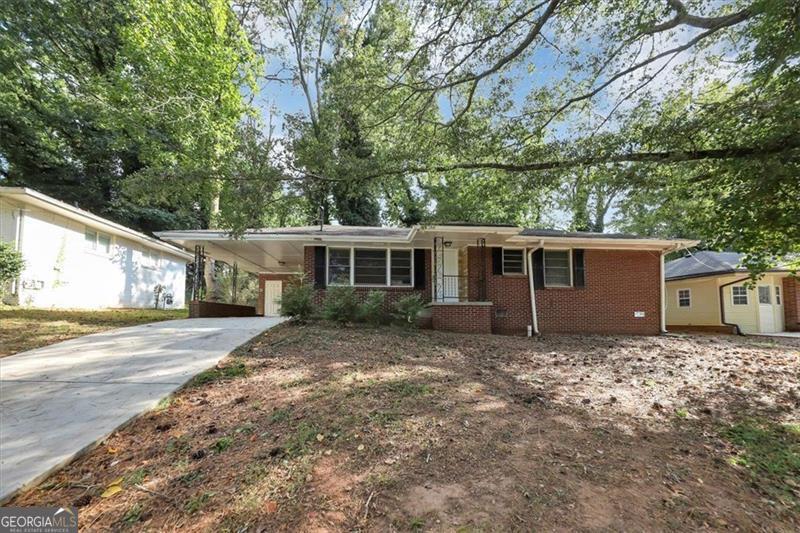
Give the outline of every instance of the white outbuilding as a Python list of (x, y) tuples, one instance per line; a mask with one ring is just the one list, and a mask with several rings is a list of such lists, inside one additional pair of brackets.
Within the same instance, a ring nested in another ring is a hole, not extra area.
[(12, 243), (26, 261), (24, 270), (5, 292), (4, 300), (8, 303), (39, 308), (154, 308), (159, 293), (158, 308), (181, 308), (185, 306), (185, 287), (186, 265), (194, 257), (182, 249), (65, 203), (28, 188), (0, 187), (0, 240)]

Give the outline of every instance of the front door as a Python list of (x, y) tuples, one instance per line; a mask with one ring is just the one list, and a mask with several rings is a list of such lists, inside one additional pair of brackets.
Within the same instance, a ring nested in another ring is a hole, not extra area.
[(279, 302), (282, 292), (282, 281), (278, 280), (268, 280), (264, 282), (264, 316), (279, 316), (280, 312), (280, 306)]
[(776, 332), (773, 307), (772, 302), (772, 285), (759, 285), (757, 289), (758, 291), (759, 315), (759, 330), (763, 333), (771, 333)]
[(442, 251), (443, 265), (437, 265), (436, 272), (436, 300), (446, 302), (459, 302), (459, 257), (457, 249), (445, 249)]

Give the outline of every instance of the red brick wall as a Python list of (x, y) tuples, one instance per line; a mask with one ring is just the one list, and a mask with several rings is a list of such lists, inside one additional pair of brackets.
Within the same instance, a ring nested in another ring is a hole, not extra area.
[[(531, 323), (530, 290), (529, 281), (527, 275), (492, 275), (492, 255), (491, 248), (487, 247), (484, 252), (483, 266), (486, 286), (486, 300), (494, 304), (491, 316), (493, 332), (501, 334), (527, 334), (527, 326)], [(477, 301), (480, 296), (480, 280), (481, 256), (479, 247), (468, 247), (468, 253), (469, 297), (470, 301)]]
[[(658, 334), (660, 330), (660, 253), (644, 251), (586, 249), (584, 254), (586, 283), (583, 288), (548, 288), (535, 290), (538, 324), (540, 333), (595, 333)], [(531, 317), (529, 280), (527, 276), (492, 274), (491, 250), (487, 247), (485, 254), (486, 299), (494, 304), (492, 316), (492, 332), (508, 334), (526, 334), (528, 325), (532, 323)], [(477, 298), (480, 256), (478, 247), (469, 247), (469, 294), (471, 300)], [(634, 318), (634, 311), (645, 311), (645, 318)]]
[(799, 278), (785, 277), (782, 283), (783, 287), (785, 327), (786, 331), (800, 331), (800, 282)]
[(492, 333), (493, 305), (468, 304), (460, 303), (458, 304), (436, 304), (432, 306), (432, 329), (439, 330), (466, 333)]
[(263, 315), (264, 307), (264, 301), (265, 281), (274, 281), (278, 280), (283, 281), (282, 288), (282, 292), (285, 290), (288, 284), (297, 278), (297, 274), (283, 274), (261, 273), (258, 275), (259, 283), (259, 288), (257, 305), (256, 310), (258, 315)]
[[(660, 333), (660, 253), (652, 251), (610, 250), (586, 249), (584, 254), (585, 266), (585, 288), (557, 288), (537, 289), (535, 293), (539, 328), (542, 333), (656, 334)], [(634, 318), (634, 311), (645, 311), (645, 318)]]
[[(423, 303), (431, 302), (431, 251), (426, 249), (425, 258), (425, 288), (421, 289), (404, 287), (355, 287), (355, 292), (360, 301), (371, 291), (380, 291), (386, 293), (385, 305), (387, 310), (391, 310), (394, 303), (403, 298), (409, 295), (417, 294), (421, 296)], [(306, 246), (304, 253), (304, 267), (306, 278), (309, 283), (314, 283), (314, 246)], [(314, 290), (314, 303), (317, 305), (322, 305), (327, 291), (324, 289)]]

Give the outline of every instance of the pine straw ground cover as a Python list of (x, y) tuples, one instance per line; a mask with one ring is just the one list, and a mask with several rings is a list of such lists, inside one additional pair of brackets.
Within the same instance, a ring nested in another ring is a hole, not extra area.
[(740, 530), (797, 530), (800, 525), (800, 437), (796, 427), (800, 405), (800, 342), (783, 339), (696, 336), (678, 337), (546, 337), (535, 339), (415, 331), (284, 324), (255, 339), (152, 412), (143, 416), (34, 489), (18, 496), (12, 505), (77, 505), (83, 530), (212, 530), (216, 531), (429, 530), (689, 530), (701, 528)]

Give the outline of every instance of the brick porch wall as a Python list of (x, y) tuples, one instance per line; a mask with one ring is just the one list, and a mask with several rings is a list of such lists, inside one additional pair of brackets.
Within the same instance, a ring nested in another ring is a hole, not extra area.
[(493, 305), (461, 303), (457, 304), (432, 304), (432, 329), (463, 333), (483, 333), (488, 334), (493, 332), (492, 325)]
[[(652, 335), (660, 333), (660, 256), (657, 252), (625, 250), (602, 250), (586, 249), (584, 253), (586, 282), (583, 288), (536, 288), (536, 301), (539, 330), (543, 334), (552, 333), (637, 334)], [(526, 275), (492, 275), (491, 250), (487, 247), (485, 254), (486, 299), (494, 304), (492, 316), (492, 332), (507, 334), (526, 334), (527, 327), (531, 322), (529, 281)], [(469, 273), (470, 299), (477, 299), (480, 256), (478, 247), (469, 247)], [(645, 311), (645, 318), (634, 318), (634, 311)]]
[[(401, 287), (355, 287), (355, 292), (359, 301), (363, 300), (370, 291), (378, 291), (386, 293), (385, 302), (385, 307), (387, 311), (391, 310), (394, 303), (403, 298), (410, 295), (419, 294), (424, 304), (431, 301), (431, 250), (425, 250), (425, 285), (424, 289)], [(314, 247), (310, 246), (306, 246), (304, 250), (304, 269), (307, 281), (314, 284)], [(318, 289), (314, 291), (314, 304), (320, 307), (323, 303), (327, 292), (325, 289)]]
[(788, 331), (800, 331), (800, 278), (785, 277), (782, 283), (783, 288), (785, 329)]

